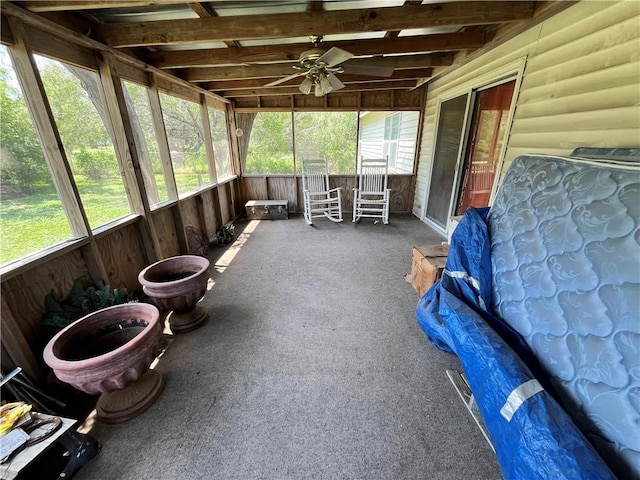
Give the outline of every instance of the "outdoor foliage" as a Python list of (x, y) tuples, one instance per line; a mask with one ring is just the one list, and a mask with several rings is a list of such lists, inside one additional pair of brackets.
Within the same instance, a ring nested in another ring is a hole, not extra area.
[(293, 174), (293, 151), (291, 114), (280, 112), (259, 112), (254, 119), (252, 130), (248, 132), (251, 136), (249, 141), (245, 169), (245, 173), (256, 174)]
[(139, 295), (129, 293), (126, 288), (111, 290), (110, 286), (101, 281), (96, 285), (91, 285), (85, 289), (79, 278), (74, 283), (68, 297), (62, 300), (58, 299), (52, 291), (45, 298), (46, 313), (42, 323), (61, 329), (75, 321), (93, 312), (115, 305), (141, 300)]
[(293, 140), (295, 136), (295, 151), (298, 173), (300, 169), (300, 160), (304, 158), (324, 158), (328, 161), (330, 174), (350, 174), (355, 172), (355, 166), (357, 143), (357, 112), (298, 112), (294, 113), (295, 129), (292, 125), (292, 117), (290, 113), (259, 112), (256, 116), (251, 130), (244, 172), (254, 174), (293, 174)]
[(37, 183), (50, 182), (50, 176), (47, 165), (34, 129), (25, 103), (19, 90), (15, 86), (10, 84), (9, 71), (6, 67), (0, 67), (0, 110), (1, 114), (0, 135), (1, 158), (0, 169), (0, 183), (9, 184), (17, 187), (25, 193), (30, 194)]
[(119, 171), (113, 169), (113, 159), (115, 154), (112, 148), (108, 150), (90, 149), (92, 150), (82, 150), (73, 154), (73, 162), (76, 167), (79, 174), (84, 175), (87, 179), (94, 180), (100, 180), (118, 175)]

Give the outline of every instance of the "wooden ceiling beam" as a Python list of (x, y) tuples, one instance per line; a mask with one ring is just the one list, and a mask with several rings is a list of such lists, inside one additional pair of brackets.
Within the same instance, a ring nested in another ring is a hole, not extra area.
[[(297, 73), (289, 64), (269, 64), (265, 65), (236, 66), (220, 67), (198, 68), (186, 69), (181, 77), (190, 82), (205, 82), (219, 80), (244, 79), (252, 79), (280, 77)], [(413, 55), (356, 59), (349, 60), (342, 65), (387, 67), (401, 69), (424, 68), (432, 67), (432, 57), (429, 53), (422, 55)]]
[[(191, 10), (195, 12), (200, 18), (207, 18), (214, 17), (218, 16), (216, 12), (211, 10), (208, 6), (202, 3), (196, 2), (191, 2), (187, 4)], [(225, 41), (224, 43), (229, 47), (240, 47), (239, 43), (235, 41)]]
[[(277, 45), (248, 47), (188, 50), (176, 51), (157, 51), (149, 54), (147, 60), (156, 67), (168, 69), (175, 68), (200, 67), (247, 63), (297, 61), (302, 53), (310, 49), (310, 44), (283, 44)], [(482, 48), (488, 39), (484, 32), (464, 32), (460, 33), (435, 34), (422, 36), (334, 42), (321, 42), (320, 47), (327, 50), (333, 47), (337, 47), (352, 53), (356, 56), (367, 55), (378, 55), (425, 52), (450, 52)], [(452, 56), (444, 53), (440, 58), (443, 63), (438, 66), (447, 66), (451, 64)]]
[(534, 13), (535, 1), (498, 1), (472, 2), (459, 1), (447, 3), (365, 9), (312, 11), (291, 13), (167, 20), (144, 22), (100, 24), (95, 27), (95, 37), (108, 45), (117, 47), (174, 44), (205, 41), (225, 41), (249, 39), (278, 38), (297, 36), (340, 34), (444, 26), (477, 25), (503, 23), (530, 19)]
[(323, 11), (324, 7), (323, 2), (323, 0), (309, 0), (307, 7), (308, 12), (309, 11)]
[[(282, 95), (287, 95), (302, 94), (297, 86), (292, 87), (276, 87), (256, 89), (244, 89), (220, 91), (218, 94), (227, 98), (242, 97), (267, 96)], [(344, 88), (337, 91), (338, 93), (345, 92), (380, 90), (403, 89), (407, 90), (415, 87), (417, 83), (413, 80), (399, 80), (394, 82), (376, 82), (348, 84)]]
[[(338, 78), (345, 84), (352, 83), (366, 83), (376, 81), (394, 81), (400, 79), (413, 79), (430, 78), (433, 73), (433, 68), (422, 68), (418, 69), (408, 69), (395, 71), (391, 77), (382, 79), (378, 77), (369, 77), (358, 75), (338, 74)], [(217, 81), (209, 82), (201, 87), (211, 91), (232, 90), (261, 88), (271, 80), (261, 78), (259, 79), (251, 79), (235, 80)], [(300, 85), (302, 77), (298, 77), (280, 85), (285, 86)]]

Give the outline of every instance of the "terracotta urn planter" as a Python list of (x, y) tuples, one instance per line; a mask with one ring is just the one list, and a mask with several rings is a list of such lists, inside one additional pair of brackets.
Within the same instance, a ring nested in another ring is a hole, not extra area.
[(185, 333), (199, 328), (208, 318), (207, 310), (196, 304), (204, 295), (207, 289), (209, 260), (203, 257), (192, 255), (181, 255), (159, 261), (147, 267), (139, 273), (138, 279), (145, 293), (152, 298), (161, 310), (170, 311), (168, 318), (169, 324), (173, 333)]
[(159, 311), (155, 306), (143, 303), (127, 303), (106, 308), (90, 314), (67, 326), (50, 340), (44, 349), (44, 359), (59, 379), (89, 394), (101, 394), (96, 407), (98, 418), (105, 423), (121, 423), (138, 415), (150, 407), (162, 392), (164, 384), (162, 377), (157, 371), (148, 369), (158, 353), (158, 344), (162, 331), (159, 321)]

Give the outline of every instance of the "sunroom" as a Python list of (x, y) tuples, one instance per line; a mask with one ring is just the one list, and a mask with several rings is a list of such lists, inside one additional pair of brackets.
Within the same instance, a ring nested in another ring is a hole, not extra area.
[[(640, 133), (640, 2), (628, 1), (245, 0), (195, 1), (1, 0), (0, 246), (2, 403), (23, 402), (47, 418), (63, 418), (71, 442), (53, 441), (27, 461), (18, 462), (32, 447), (21, 447), (0, 464), (1, 478), (58, 478), (61, 472), (80, 478), (381, 478), (527, 478), (526, 469), (504, 463), (499, 440), (466, 397), (462, 403), (445, 371), (466, 371), (456, 355), (440, 351), (415, 315), (419, 296), (410, 284), (415, 246), (445, 247), (465, 211), (493, 206), (516, 158), (532, 155), (543, 163), (566, 157), (588, 157), (587, 164), (636, 175)], [(144, 293), (139, 275), (152, 264), (187, 255), (207, 258), (206, 291), (198, 304), (208, 318), (191, 331), (179, 332), (160, 307), (161, 336), (151, 368), (164, 384), (144, 411), (110, 424), (95, 411), (97, 398), (58, 379), (42, 354), (58, 331), (84, 315), (128, 302), (157, 304)], [(640, 332), (636, 300), (620, 315), (605, 340), (625, 345), (601, 361), (611, 370), (623, 365), (615, 387), (623, 424), (605, 449), (584, 432), (586, 448), (619, 478), (640, 475), (639, 392)], [(385, 159), (390, 222), (366, 218), (350, 221), (364, 159)], [(328, 188), (341, 190), (341, 222), (305, 221), (304, 160), (326, 161)], [(620, 303), (640, 294), (640, 222), (632, 206), (640, 193), (619, 187), (633, 225), (625, 234), (636, 242), (627, 258), (632, 278), (621, 283)], [(244, 205), (254, 200), (269, 214), (269, 205), (280, 204), (281, 220), (253, 220)], [(69, 467), (78, 444), (93, 441), (87, 459)], [(548, 478), (590, 478), (580, 468), (547, 474)], [(600, 227), (610, 240), (619, 210)], [(548, 459), (533, 452), (529, 464), (544, 464)], [(598, 326), (614, 314), (603, 306)], [(576, 335), (598, 336), (578, 325)], [(597, 189), (603, 176), (584, 187)]]

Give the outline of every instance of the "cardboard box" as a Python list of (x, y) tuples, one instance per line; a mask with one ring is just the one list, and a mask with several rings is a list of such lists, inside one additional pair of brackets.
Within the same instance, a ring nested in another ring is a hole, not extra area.
[(445, 267), (448, 253), (449, 245), (437, 245), (415, 246), (413, 248), (411, 279), (412, 285), (418, 294), (422, 297), (427, 290), (440, 278)]

